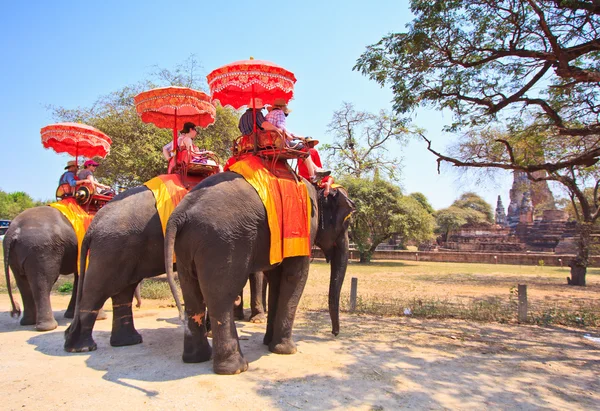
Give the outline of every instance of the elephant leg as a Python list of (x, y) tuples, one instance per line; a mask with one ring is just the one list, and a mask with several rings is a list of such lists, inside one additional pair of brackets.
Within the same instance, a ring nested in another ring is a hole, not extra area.
[(74, 280), (72, 294), (68, 307), (64, 314), (64, 318), (72, 319), (74, 316), (76, 301), (77, 290), (79, 277), (77, 272), (75, 272), (74, 275)]
[[(296, 353), (297, 349), (292, 337), (292, 330), (298, 305), (308, 277), (309, 259), (305, 257), (293, 257), (287, 259), (282, 263), (277, 302), (272, 331), (272, 338), (268, 345), (270, 351), (279, 354), (292, 354)], [(270, 294), (274, 292), (273, 288)], [(269, 307), (271, 311), (271, 305)]]
[(189, 269), (184, 269), (181, 263), (177, 274), (180, 282), (184, 300), (187, 325), (184, 335), (184, 349), (182, 358), (185, 363), (195, 363), (204, 362), (210, 360), (212, 354), (212, 350), (207, 338), (207, 314), (206, 305), (196, 276), (192, 275)]
[(213, 339), (213, 368), (215, 373), (229, 375), (241, 373), (248, 369), (248, 364), (241, 351), (232, 309), (215, 312), (217, 310), (211, 310), (211, 319)]
[(27, 277), (18, 273), (14, 273), (14, 277), (18, 288), (22, 298), (24, 307), (23, 310), (23, 315), (20, 321), (20, 325), (32, 325), (36, 324), (36, 307), (34, 297)]
[(265, 314), (266, 304), (266, 298), (267, 282), (263, 272), (257, 272), (250, 275), (251, 308), (250, 322), (257, 323), (264, 323), (266, 320)]
[(136, 283), (127, 286), (117, 294), (112, 296), (113, 312), (113, 319), (111, 336), (110, 341), (111, 346), (115, 347), (133, 345), (142, 343), (142, 337), (137, 331), (134, 326), (132, 308), (133, 295), (138, 284)]
[(273, 339), (274, 327), (275, 319), (278, 307), (278, 301), (281, 279), (281, 267), (278, 267), (263, 274), (268, 278), (269, 289), (268, 304), (269, 309), (267, 313), (267, 325), (265, 335), (263, 341), (263, 345), (269, 345)]
[(84, 281), (80, 298), (73, 320), (65, 332), (65, 340), (64, 349), (68, 352), (85, 352), (97, 350), (97, 346), (92, 337), (92, 331), (96, 321), (99, 312), (108, 298), (107, 294), (103, 294), (96, 289), (92, 289), (91, 285), (86, 289), (87, 281)]
[(209, 261), (205, 260), (196, 266), (201, 290), (211, 290), (211, 293), (204, 293), (210, 315), (211, 327), (213, 339), (213, 370), (218, 374), (237, 374), (248, 370), (248, 364), (241, 351), (232, 308), (234, 302), (239, 292), (243, 287), (248, 278), (247, 274), (243, 275), (240, 273), (246, 273), (245, 268), (232, 265), (221, 266), (213, 260)]
[(36, 309), (36, 318), (35, 329), (38, 331), (49, 331), (57, 328), (58, 324), (54, 317), (51, 305), (50, 294), (52, 286), (58, 278), (60, 268), (59, 264), (48, 263), (43, 268), (33, 264), (29, 266), (25, 265), (25, 272), (36, 274), (36, 278), (28, 277), (29, 282), (35, 303)]

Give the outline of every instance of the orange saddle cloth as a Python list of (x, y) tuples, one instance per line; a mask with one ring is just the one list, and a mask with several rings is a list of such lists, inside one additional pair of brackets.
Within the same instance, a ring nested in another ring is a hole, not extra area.
[(287, 171), (284, 163), (275, 164), (271, 161), (265, 160), (256, 156), (249, 155), (229, 166), (229, 170), (242, 175), (248, 183), (254, 187), (262, 201), (266, 210), (271, 237), (270, 252), (270, 264), (280, 263), (284, 258), (296, 256), (310, 256), (310, 218), (311, 206), (306, 185), (291, 178), (277, 177), (276, 175), (286, 176)]
[(78, 271), (80, 274), (79, 266), (80, 260), (79, 256), (83, 239), (86, 232), (93, 218), (93, 215), (87, 213), (77, 202), (74, 198), (70, 197), (48, 205), (54, 208), (61, 212), (69, 221), (73, 227), (77, 238), (78, 248), (78, 254), (77, 263)]

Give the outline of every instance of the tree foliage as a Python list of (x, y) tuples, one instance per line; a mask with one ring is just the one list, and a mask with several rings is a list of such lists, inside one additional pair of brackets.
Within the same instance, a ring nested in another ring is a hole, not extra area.
[[(581, 234), (579, 253), (572, 266), (572, 282), (584, 286), (589, 250), (588, 228), (599, 217), (597, 165), (600, 149), (600, 9), (595, 1), (549, 0), (490, 0), (434, 1), (411, 0), (411, 9), (415, 17), (406, 32), (390, 34), (377, 43), (368, 47), (358, 60), (355, 68), (382, 85), (389, 84), (394, 92), (394, 108), (397, 114), (408, 117), (418, 106), (449, 110), (453, 115), (453, 122), (447, 130), (464, 133), (458, 152), (451, 157), (432, 149), (432, 142), (424, 136), (428, 149), (442, 161), (458, 166), (485, 168), (489, 167), (523, 171), (533, 180), (552, 180), (563, 184), (579, 206)], [(593, 201), (589, 202), (584, 193), (586, 187), (595, 187)], [(543, 171), (542, 176), (531, 173)]]
[(459, 208), (473, 210), (483, 215), (482, 218), (477, 219), (490, 223), (494, 223), (494, 213), (491, 205), (488, 203), (481, 197), (475, 193), (471, 192), (468, 192), (461, 195), (452, 205)]
[[(100, 98), (89, 108), (68, 109), (61, 107), (53, 108), (54, 116), (58, 121), (79, 121), (96, 127), (110, 136), (113, 142), (110, 153), (105, 159), (99, 160), (100, 165), (95, 174), (103, 183), (125, 187), (137, 186), (158, 175), (166, 172), (167, 164), (162, 154), (162, 147), (174, 138), (172, 129), (160, 129), (153, 125), (143, 123), (136, 112), (133, 98), (140, 92), (157, 87), (170, 86), (184, 86), (202, 90), (206, 88), (199, 76), (200, 65), (191, 57), (182, 65), (177, 66), (173, 71), (165, 69), (157, 69), (152, 78), (123, 88)], [(233, 141), (239, 134), (237, 127), (239, 112), (218, 106), (215, 123), (207, 128), (199, 131), (195, 141), (201, 148), (215, 151), (224, 162), (230, 155)]]
[(400, 189), (392, 183), (379, 179), (358, 178), (351, 176), (346, 176), (340, 179), (341, 183), (348, 191), (349, 196), (355, 202), (356, 211), (353, 215), (350, 226), (351, 236), (361, 256), (361, 262), (367, 262), (378, 245), (395, 235), (400, 235), (403, 241), (423, 241), (432, 237), (434, 222), (433, 218), (421, 205), (418, 201), (409, 196), (402, 196)]
[(343, 103), (341, 108), (334, 112), (332, 119), (328, 127), (328, 132), (333, 134), (333, 144), (324, 144), (323, 149), (329, 153), (327, 157), (338, 175), (351, 175), (358, 178), (374, 177), (375, 173), (383, 174), (392, 180), (397, 180), (399, 176), (399, 159), (388, 157), (386, 144), (393, 141), (404, 143), (406, 131), (401, 122), (394, 116), (383, 110), (376, 114), (363, 111), (357, 111), (351, 103)]
[(410, 196), (420, 203), (420, 204), (429, 214), (433, 214), (435, 211), (424, 194), (419, 192), (415, 192), (410, 194)]
[(33, 200), (26, 192), (16, 192), (8, 193), (0, 190), (0, 219), (7, 219), (12, 220), (19, 214), (26, 209), (46, 204), (47, 202)]

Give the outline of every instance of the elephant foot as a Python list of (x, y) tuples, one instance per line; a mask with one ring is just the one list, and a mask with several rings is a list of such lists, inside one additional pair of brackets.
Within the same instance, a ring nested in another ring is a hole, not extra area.
[(36, 317), (34, 316), (28, 315), (25, 313), (21, 319), (20, 321), (20, 325), (24, 326), (31, 325), (35, 325), (36, 323)]
[(93, 339), (89, 337), (80, 342), (73, 343), (68, 337), (64, 345), (64, 351), (72, 353), (89, 352), (97, 350), (97, 345)]
[(285, 340), (281, 342), (276, 344), (271, 342), (269, 345), (269, 351), (273, 352), (273, 353), (286, 355), (295, 354), (297, 351), (296, 344), (291, 340)]
[(257, 313), (256, 315), (250, 316), (252, 317), (248, 320), (252, 323), (265, 323), (266, 321), (266, 317), (264, 313)]
[(44, 331), (48, 331), (56, 329), (58, 325), (57, 321), (53, 318), (50, 320), (38, 322), (37, 322), (35, 326), (35, 330), (43, 332)]
[(70, 309), (67, 309), (64, 314), (64, 318), (71, 319), (75, 318), (74, 317), (74, 308)]
[(198, 363), (205, 362), (210, 360), (212, 355), (212, 348), (208, 344), (205, 346), (192, 348), (184, 346), (184, 352), (182, 356), (183, 363)]
[(128, 333), (120, 332), (111, 334), (110, 343), (112, 347), (126, 346), (139, 344), (143, 342), (142, 336), (135, 330), (131, 332), (126, 332)]
[(101, 308), (98, 313), (96, 320), (105, 320), (109, 317), (108, 316), (104, 310), (105, 309)]
[(215, 359), (213, 363), (213, 369), (216, 374), (227, 375), (232, 375), (247, 371), (248, 367), (248, 362), (243, 358), (239, 352), (237, 352), (226, 359), (219, 361)]

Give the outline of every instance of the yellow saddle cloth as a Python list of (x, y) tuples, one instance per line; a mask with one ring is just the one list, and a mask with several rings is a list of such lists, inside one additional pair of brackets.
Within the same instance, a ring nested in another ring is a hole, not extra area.
[(307, 187), (303, 183), (284, 178), (278, 178), (269, 171), (262, 159), (254, 156), (247, 156), (229, 167), (230, 170), (243, 176), (248, 183), (254, 187), (262, 201), (266, 210), (271, 237), (270, 242), (270, 264), (280, 263), (284, 258), (296, 256), (310, 256), (310, 222), (311, 204), (309, 200)]
[(156, 201), (156, 206), (162, 226), (163, 236), (166, 232), (166, 226), (169, 218), (174, 209), (188, 192), (188, 190), (184, 187), (179, 175), (175, 174), (168, 174), (155, 177), (143, 184), (152, 191)]
[(49, 204), (49, 206), (54, 208), (61, 212), (69, 221), (73, 227), (77, 238), (78, 249), (77, 268), (80, 273), (79, 267), (81, 246), (85, 234), (93, 218), (93, 216), (89, 214), (81, 208), (74, 198), (66, 198), (57, 202)]

